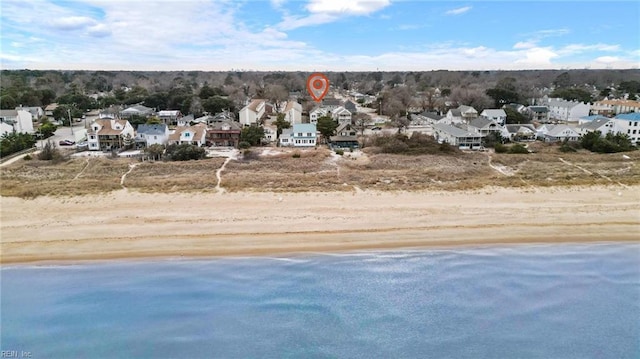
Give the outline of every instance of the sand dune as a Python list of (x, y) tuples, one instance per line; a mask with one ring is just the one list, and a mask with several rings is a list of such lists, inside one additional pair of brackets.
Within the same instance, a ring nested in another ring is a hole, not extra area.
[(60, 198), (42, 197), (31, 200), (1, 197), (1, 263), (124, 258), (191, 256), (254, 255), (325, 251), (503, 243), (608, 241), (639, 241), (640, 234), (640, 187), (598, 186), (513, 189), (493, 188), (476, 191), (454, 192), (377, 192), (251, 193), (204, 193), (151, 194), (133, 193), (123, 190), (104, 195)]

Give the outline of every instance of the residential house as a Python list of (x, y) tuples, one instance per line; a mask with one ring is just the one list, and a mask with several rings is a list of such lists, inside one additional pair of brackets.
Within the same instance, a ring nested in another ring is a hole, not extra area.
[(503, 129), (503, 126), (499, 124), (496, 120), (484, 117), (479, 117), (472, 120), (468, 125), (468, 129), (475, 132), (485, 136), (491, 133), (502, 133)]
[(284, 120), (292, 124), (298, 123), (302, 123), (302, 105), (295, 101), (288, 101), (284, 111), (285, 116)]
[(265, 140), (271, 143), (277, 142), (278, 138), (277, 137), (277, 126), (270, 124), (265, 124), (264, 126), (263, 124), (264, 136)]
[(464, 105), (460, 105), (457, 110), (459, 110), (463, 120), (467, 123), (474, 119), (478, 117), (478, 112), (473, 107)]
[(352, 124), (347, 123), (343, 123), (338, 126), (335, 131), (336, 135), (341, 136), (355, 136), (357, 135), (357, 131), (353, 126)]
[(197, 125), (185, 127), (177, 127), (175, 131), (169, 136), (169, 144), (189, 144), (193, 145), (202, 146), (206, 144), (207, 129), (205, 124), (198, 124)]
[(428, 118), (425, 117), (420, 114), (411, 114), (409, 115), (410, 121), (410, 126), (426, 126), (430, 124), (432, 124), (431, 123)]
[(352, 115), (350, 111), (349, 111), (345, 108), (341, 106), (333, 110), (331, 114), (333, 119), (339, 124), (348, 123), (352, 123)]
[(433, 125), (434, 137), (439, 143), (447, 143), (451, 145), (456, 146), (462, 149), (476, 150), (482, 148), (482, 139), (484, 136), (474, 131), (467, 130), (451, 125), (443, 123), (437, 123)]
[(549, 122), (549, 108), (546, 106), (530, 106), (529, 105), (528, 110), (530, 114), (532, 122), (545, 123)]
[(22, 110), (26, 111), (30, 113), (32, 118), (32, 121), (36, 121), (40, 119), (40, 118), (44, 116), (44, 110), (40, 107), (26, 107), (20, 106), (15, 109), (16, 111), (21, 110)]
[(631, 140), (632, 144), (636, 145), (640, 143), (640, 112), (632, 112), (634, 113), (619, 114), (612, 119), (615, 124), (614, 126), (615, 132), (618, 132), (627, 134)]
[(569, 141), (577, 141), (581, 135), (577, 131), (569, 126), (564, 124), (554, 125), (550, 125), (546, 124), (544, 129), (538, 128), (538, 136), (542, 138), (545, 142), (555, 142), (568, 140)]
[(537, 132), (534, 126), (530, 124), (507, 124), (505, 126), (507, 133), (508, 139), (515, 142), (526, 141), (535, 141)]
[(167, 124), (141, 124), (137, 126), (136, 135), (136, 143), (142, 144), (146, 147), (156, 144), (163, 145), (167, 145), (170, 133)]
[(90, 129), (87, 134), (87, 139), (89, 150), (99, 151), (97, 150), (110, 151), (117, 150), (127, 146), (129, 141), (133, 144), (135, 140), (135, 136), (134, 129), (128, 120), (104, 119), (97, 119), (91, 124)]
[(357, 112), (357, 104), (354, 102), (350, 100), (347, 100), (344, 104), (344, 108), (348, 109), (354, 116)]
[(202, 116), (193, 120), (196, 124), (201, 123), (207, 124), (208, 126), (212, 126), (215, 122), (235, 121), (235, 117), (233, 113), (225, 110), (225, 111), (218, 113), (215, 115), (208, 115)]
[(50, 119), (52, 118), (55, 120), (53, 113), (53, 111), (55, 111), (57, 109), (58, 105), (57, 103), (54, 103), (47, 105), (44, 110), (44, 115), (50, 118)]
[(550, 116), (549, 114), (550, 119), (558, 121), (569, 122), (578, 122), (580, 117), (588, 116), (590, 111), (590, 105), (584, 103), (572, 101), (568, 101), (560, 99), (550, 99), (548, 103), (549, 110)]
[(0, 110), (0, 120), (3, 124), (0, 135), (5, 135), (3, 134), (13, 132), (22, 133), (34, 133), (34, 129), (33, 124), (31, 113), (25, 110)]
[(450, 109), (446, 114), (446, 116), (441, 119), (437, 121), (437, 123), (442, 124), (452, 125), (455, 124), (460, 124), (464, 123), (464, 122), (461, 111), (458, 109)]
[(248, 126), (256, 124), (266, 118), (271, 111), (265, 99), (253, 99), (249, 104), (241, 109), (239, 113), (239, 122), (244, 126)]
[(176, 125), (181, 127), (188, 126), (189, 126), (196, 123), (193, 114), (188, 114), (190, 115), (183, 116), (178, 118), (177, 121)]
[(317, 140), (317, 133), (315, 124), (293, 124), (292, 128), (284, 129), (280, 137), (280, 142), (279, 142), (281, 146), (299, 147), (311, 147), (316, 146)]
[[(158, 117), (161, 121), (167, 125), (176, 125), (181, 117), (183, 117), (182, 113), (178, 110), (162, 110), (157, 113)], [(192, 118), (193, 120), (193, 115)]]
[(424, 111), (419, 115), (423, 117), (431, 124), (435, 123), (443, 118), (443, 116), (441, 116), (435, 112)]
[(207, 130), (207, 141), (211, 146), (222, 147), (238, 147), (242, 130), (242, 126), (236, 121), (228, 121), (216, 122)]
[(125, 109), (120, 112), (120, 116), (123, 118), (130, 118), (131, 116), (148, 117), (153, 115), (154, 113), (154, 109), (141, 105), (135, 105)]
[(357, 138), (357, 132), (355, 128), (349, 123), (343, 123), (338, 126), (335, 131), (336, 135), (329, 138), (329, 145), (333, 148), (347, 148), (354, 149), (360, 147)]
[(317, 124), (318, 119), (321, 117), (327, 116), (328, 115), (330, 111), (327, 109), (320, 107), (318, 107), (314, 109), (309, 113), (309, 122), (313, 124)]
[(596, 114), (607, 115), (627, 113), (636, 112), (640, 112), (640, 101), (627, 100), (615, 99), (613, 100), (604, 100), (595, 102), (592, 108), (592, 112)]
[(495, 121), (496, 124), (500, 126), (504, 126), (506, 123), (507, 116), (505, 111), (502, 109), (484, 109), (480, 115), (482, 117)]
[(604, 136), (608, 133), (615, 133), (615, 123), (611, 118), (600, 117), (588, 122), (584, 122), (577, 127), (578, 132), (580, 135), (584, 135), (590, 132), (600, 131), (602, 136)]
[(322, 107), (330, 111), (332, 111), (342, 106), (342, 102), (338, 99), (325, 97), (322, 101)]

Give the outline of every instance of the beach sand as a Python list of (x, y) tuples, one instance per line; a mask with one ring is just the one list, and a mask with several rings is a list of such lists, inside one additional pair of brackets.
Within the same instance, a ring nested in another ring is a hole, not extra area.
[(41, 197), (31, 200), (1, 197), (1, 260), (3, 264), (42, 261), (68, 261), (127, 258), (268, 255), (374, 249), (409, 248), (434, 246), (553, 242), (640, 241), (640, 187), (598, 186), (597, 187), (487, 188), (482, 190), (453, 192), (395, 192), (231, 193), (196, 193), (146, 194), (122, 190), (103, 195), (75, 197)]

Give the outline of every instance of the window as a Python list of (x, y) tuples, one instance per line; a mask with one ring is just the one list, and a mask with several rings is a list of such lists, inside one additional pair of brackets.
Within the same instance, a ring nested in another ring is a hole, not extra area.
[(639, 122), (634, 122), (634, 126), (637, 127), (638, 123)]
[(307, 133), (307, 137), (311, 137), (313, 135), (311, 133)]
[(154, 136), (154, 140), (157, 140), (157, 136)]
[(184, 135), (186, 137), (190, 137), (190, 133), (189, 132), (185, 132)]
[(638, 131), (634, 129), (632, 133), (635, 134), (636, 134), (636, 131)]

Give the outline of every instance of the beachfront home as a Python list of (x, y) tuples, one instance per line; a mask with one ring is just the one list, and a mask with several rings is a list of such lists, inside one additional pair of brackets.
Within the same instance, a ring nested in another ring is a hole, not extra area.
[(608, 133), (615, 133), (615, 123), (612, 119), (601, 117), (588, 122), (584, 122), (577, 127), (577, 130), (580, 135), (584, 135), (590, 132), (600, 131), (601, 135), (604, 137)]
[(88, 149), (94, 151), (102, 150), (103, 151), (112, 151), (121, 149), (129, 145), (130, 140), (132, 145), (135, 140), (135, 132), (133, 127), (127, 120), (105, 119), (97, 119), (90, 125), (90, 129), (87, 134)]
[(488, 135), (490, 133), (502, 133), (504, 128), (499, 124), (496, 120), (485, 117), (479, 117), (472, 120), (471, 121), (468, 126), (469, 130), (474, 131), (484, 136)]
[(265, 120), (271, 114), (273, 110), (273, 106), (267, 103), (267, 101), (263, 99), (253, 99), (250, 103), (241, 109), (239, 113), (239, 121), (243, 126), (247, 126), (254, 125)]
[(206, 125), (202, 124), (197, 124), (197, 125), (185, 127), (178, 127), (169, 137), (169, 144), (189, 144), (198, 146), (202, 146), (206, 144), (206, 140), (207, 130)]
[(534, 126), (530, 124), (506, 124), (505, 127), (507, 131), (508, 135), (508, 139), (515, 142), (526, 141), (534, 141), (536, 138), (536, 130)]
[(317, 140), (317, 133), (315, 124), (293, 124), (292, 128), (284, 129), (280, 137), (280, 146), (299, 147), (311, 147), (316, 146)]
[(238, 122), (226, 120), (228, 121), (216, 122), (207, 130), (207, 141), (211, 146), (224, 147), (238, 147), (240, 140), (241, 130), (242, 130), (241, 126)]
[(169, 125), (176, 125), (179, 119), (183, 116), (180, 110), (162, 110), (157, 113), (158, 117), (164, 124)]
[(434, 137), (439, 143), (447, 143), (451, 145), (456, 146), (462, 149), (476, 150), (482, 148), (482, 139), (484, 136), (474, 131), (465, 130), (459, 127), (443, 123), (437, 123), (433, 125)]
[(590, 105), (584, 103), (572, 101), (568, 101), (560, 99), (550, 99), (548, 103), (550, 118), (557, 121), (570, 122), (578, 122), (580, 117), (588, 116), (590, 111)]
[(572, 128), (567, 125), (562, 124), (556, 125), (551, 125), (547, 124), (542, 126), (538, 128), (538, 137), (539, 137), (546, 142), (571, 141), (575, 141), (579, 140), (580, 134), (576, 130)]
[(170, 133), (167, 124), (141, 124), (137, 126), (136, 135), (136, 142), (145, 146), (146, 147), (156, 144), (163, 145), (167, 145)]

